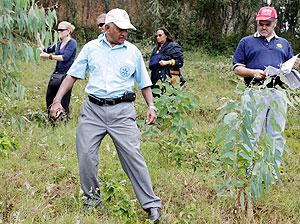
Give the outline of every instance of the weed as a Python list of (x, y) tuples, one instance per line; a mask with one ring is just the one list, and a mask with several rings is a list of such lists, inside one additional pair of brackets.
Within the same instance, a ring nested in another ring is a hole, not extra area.
[(10, 152), (11, 152), (17, 149), (18, 145), (14, 137), (4, 129), (0, 130), (0, 155), (2, 155), (6, 157), (8, 157)]
[(133, 201), (131, 201), (126, 193), (124, 186), (125, 186), (126, 181), (124, 180), (117, 182), (116, 180), (112, 179), (112, 174), (107, 172), (105, 175), (105, 179), (106, 179), (102, 187), (104, 196), (103, 198), (104, 203), (107, 203), (112, 210), (113, 214), (114, 214), (119, 217), (125, 222), (123, 223), (133, 223), (137, 221), (137, 215), (134, 209), (134, 205)]

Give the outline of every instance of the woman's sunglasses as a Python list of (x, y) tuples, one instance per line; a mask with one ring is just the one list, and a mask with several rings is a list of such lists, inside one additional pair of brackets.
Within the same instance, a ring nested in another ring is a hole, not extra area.
[(58, 32), (62, 32), (66, 30), (69, 30), (67, 29), (57, 29)]
[(96, 25), (99, 27), (100, 28), (106, 23), (100, 23)]

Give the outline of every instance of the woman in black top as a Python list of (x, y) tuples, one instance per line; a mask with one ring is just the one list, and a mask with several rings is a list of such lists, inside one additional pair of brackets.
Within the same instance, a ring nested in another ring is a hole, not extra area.
[[(38, 46), (41, 51), (40, 56), (43, 58), (57, 61), (55, 69), (49, 81), (46, 96), (46, 101), (47, 109), (51, 105), (56, 94), (59, 88), (61, 83), (65, 77), (68, 70), (71, 66), (75, 59), (76, 54), (77, 44), (76, 40), (71, 37), (71, 33), (74, 31), (75, 27), (70, 23), (66, 21), (63, 21), (59, 23), (57, 31), (58, 32), (60, 41), (58, 41), (55, 45), (44, 48), (40, 38), (37, 36)], [(61, 102), (67, 114), (69, 113), (69, 108), (71, 93), (71, 89), (63, 98)]]
[(180, 72), (180, 69), (183, 65), (183, 52), (181, 46), (175, 42), (172, 36), (166, 28), (162, 27), (157, 29), (156, 34), (156, 38), (157, 44), (153, 50), (150, 60), (149, 67), (151, 71), (151, 80), (154, 88), (158, 86), (156, 84), (159, 79), (163, 82), (170, 78), (170, 82), (172, 85), (176, 83), (179, 78), (182, 85), (184, 81), (185, 82)]

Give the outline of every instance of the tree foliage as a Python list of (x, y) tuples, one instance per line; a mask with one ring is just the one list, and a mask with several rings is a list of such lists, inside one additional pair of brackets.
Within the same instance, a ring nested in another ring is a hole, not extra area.
[[(181, 0), (170, 1), (166, 0), (140, 0), (130, 1), (126, 0), (122, 1), (115, 0), (105, 1), (98, 1), (62, 0), (58, 2), (58, 11), (60, 20), (67, 20), (72, 22), (78, 28), (74, 35), (77, 40), (82, 41), (87, 41), (96, 37), (98, 33), (95, 24), (95, 18), (103, 12), (115, 7), (123, 8), (128, 11), (134, 24), (138, 29), (129, 37), (135, 41), (146, 40), (150, 40), (157, 28), (163, 26), (167, 27), (176, 38), (179, 41), (187, 47), (205, 47), (217, 51), (223, 51), (228, 49), (231, 53), (241, 37), (255, 32), (255, 15), (260, 7), (267, 5), (267, 0), (189, 0), (185, 1)], [(277, 34), (287, 37), (292, 43), (294, 49), (299, 50), (300, 26), (299, 18), (300, 0), (273, 0), (270, 4), (277, 9), (279, 16)], [(45, 5), (54, 4), (55, 0), (42, 0), (41, 3)]]
[[(242, 92), (239, 88), (237, 92), (244, 95), (244, 99), (243, 103), (234, 100), (230, 100), (221, 107), (220, 114), (217, 121), (222, 121), (216, 133), (216, 144), (220, 149), (219, 158), (216, 162), (216, 167), (219, 167), (219, 179), (220, 177), (219, 193), (223, 195), (230, 193), (236, 195), (236, 210), (242, 209), (247, 212), (248, 218), (253, 218), (253, 204), (263, 197), (272, 186), (279, 183), (284, 167), (283, 156), (280, 149), (288, 150), (282, 128), (276, 119), (274, 114), (271, 113), (269, 122), (273, 130), (282, 136), (283, 141), (278, 141), (270, 134), (265, 132), (257, 140), (257, 134), (254, 130), (260, 118), (260, 113), (266, 105), (261, 99), (267, 98), (268, 100), (270, 111), (276, 111), (280, 114), (285, 114), (284, 109), (277, 101), (273, 91), (267, 88), (266, 85), (273, 81), (271, 78), (267, 78), (261, 87), (252, 87), (252, 89), (247, 89)], [(288, 82), (281, 71), (278, 75), (286, 85), (286, 90), (280, 89), (275, 90), (277, 95), (288, 104), (292, 106), (299, 105), (300, 100), (297, 96), (297, 92), (289, 88)], [(254, 95), (252, 91), (254, 89), (260, 93)]]
[(37, 6), (34, 0), (2, 0), (0, 3), (0, 78), (0, 91), (2, 94), (11, 95), (11, 91), (20, 88), (15, 81), (17, 77), (18, 62), (23, 61), (29, 62), (38, 60), (40, 52), (32, 42), (35, 38), (36, 33), (40, 33), (45, 44), (52, 42), (53, 36), (51, 32), (53, 25), (57, 22), (56, 17), (56, 11), (50, 8), (46, 9)]
[[(240, 102), (236, 101), (230, 101), (224, 105), (221, 111), (219, 119), (224, 120), (217, 131), (216, 140), (216, 144), (220, 146), (220, 158), (216, 163), (220, 170), (219, 175), (220, 179), (219, 194), (224, 195), (232, 194), (236, 195), (236, 209), (247, 211), (248, 218), (253, 219), (253, 203), (260, 199), (280, 177), (280, 172), (279, 167), (276, 161), (283, 161), (282, 156), (278, 150), (278, 146), (271, 135), (266, 134), (261, 138), (259, 142), (252, 140), (256, 138), (253, 129), (256, 120), (263, 105), (257, 103), (259, 99), (254, 98), (247, 89), (244, 93), (249, 95), (251, 100), (247, 105), (247, 111), (244, 110)], [(260, 97), (268, 96), (272, 98), (272, 94), (267, 90), (263, 89)], [(274, 118), (271, 118), (271, 124), (275, 131), (279, 128)], [(277, 108), (276, 101), (272, 99), (271, 106)]]
[(51, 29), (56, 22), (56, 14), (55, 10), (41, 8), (37, 6), (33, 0), (2, 0), (0, 3), (0, 45), (0, 51), (2, 56), (0, 59), (0, 64), (2, 68), (7, 69), (16, 68), (16, 63), (18, 60), (24, 60), (27, 62), (34, 60), (38, 60), (39, 52), (35, 47), (32, 47), (32, 40), (34, 40), (37, 33), (40, 33), (46, 44), (52, 41), (52, 36)]
[[(0, 129), (5, 128), (6, 127), (2, 127), (5, 119), (16, 120), (9, 118), (8, 112), (12, 104), (11, 99), (15, 97), (19, 99), (23, 99), (25, 94), (25, 89), (17, 83), (18, 75), (18, 63), (23, 61), (32, 62), (39, 60), (39, 51), (34, 43), (36, 33), (40, 33), (43, 40), (47, 44), (53, 41), (52, 29), (53, 25), (57, 22), (56, 17), (56, 11), (50, 8), (45, 9), (36, 5), (34, 0), (1, 0), (0, 3), (0, 81), (0, 96), (1, 94), (0, 103)], [(6, 143), (0, 142), (0, 148), (8, 144), (6, 140)]]
[(175, 164), (180, 167), (186, 167), (195, 171), (204, 163), (200, 147), (197, 145), (200, 140), (200, 136), (195, 125), (190, 117), (191, 113), (197, 109), (199, 105), (199, 97), (187, 92), (184, 86), (180, 86), (180, 84), (176, 84), (172, 85), (168, 82), (160, 82), (160, 88), (153, 89), (154, 93), (161, 96), (156, 98), (155, 99), (155, 104), (158, 110), (157, 113), (157, 125), (153, 126), (150, 126), (144, 123), (142, 119), (138, 123), (141, 127), (146, 137), (151, 137), (158, 141), (160, 155), (166, 157), (173, 164)]

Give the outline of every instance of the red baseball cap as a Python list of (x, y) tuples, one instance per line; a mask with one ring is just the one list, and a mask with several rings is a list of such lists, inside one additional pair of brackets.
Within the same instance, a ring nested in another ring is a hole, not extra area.
[(265, 6), (267, 7), (262, 7), (258, 12), (256, 17), (256, 21), (262, 20), (275, 21), (277, 18), (277, 13), (275, 8), (273, 7)]

